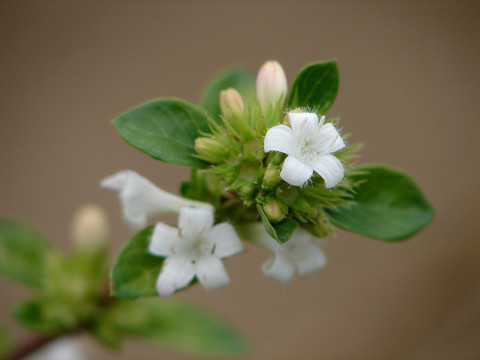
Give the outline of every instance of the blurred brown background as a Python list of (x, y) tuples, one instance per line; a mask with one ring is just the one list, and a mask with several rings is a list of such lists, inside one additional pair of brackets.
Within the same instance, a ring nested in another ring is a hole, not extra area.
[[(480, 127), (480, 3), (455, 1), (339, 2), (291, 1), (201, 2), (193, 1), (131, 1), (68, 2), (54, 1), (1, 1), (0, 8), (0, 184), (1, 214), (21, 218), (35, 225), (64, 249), (68, 249), (68, 222), (76, 206), (93, 202), (106, 208), (111, 218), (116, 253), (132, 234), (123, 222), (115, 193), (98, 188), (100, 179), (120, 169), (134, 169), (169, 191), (177, 192), (180, 181), (188, 177), (188, 168), (159, 163), (125, 144), (108, 121), (130, 107), (153, 97), (176, 96), (195, 103), (206, 80), (220, 68), (241, 62), (255, 74), (264, 60), (277, 59), (283, 64), (290, 82), (303, 65), (313, 61), (338, 58), (341, 83), (339, 96), (329, 115), (341, 115), (343, 131), (352, 133), (352, 141), (365, 141), (362, 162), (380, 161), (405, 169), (415, 178), (438, 212), (432, 225), (405, 243), (388, 244), (340, 231), (324, 247), (330, 264), (322, 271), (283, 285), (263, 276), (259, 267), (269, 254), (255, 248), (226, 262), (232, 283), (211, 293), (197, 286), (179, 296), (218, 311), (239, 327), (252, 342), (252, 352), (244, 359), (480, 359), (480, 205), (480, 160), (478, 142)], [(92, 359), (194, 359), (189, 355), (127, 342), (121, 354), (110, 354), (86, 340)], [(28, 292), (1, 278), (1, 321), (11, 325), (7, 310)]]

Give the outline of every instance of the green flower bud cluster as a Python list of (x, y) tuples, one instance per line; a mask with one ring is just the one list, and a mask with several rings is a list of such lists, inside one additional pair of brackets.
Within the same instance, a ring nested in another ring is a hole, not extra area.
[[(323, 237), (332, 232), (333, 228), (325, 209), (343, 205), (352, 199), (354, 185), (350, 179), (353, 169), (351, 162), (360, 146), (356, 145), (346, 147), (335, 154), (345, 167), (346, 175), (336, 187), (327, 189), (322, 178), (315, 174), (306, 185), (301, 187), (292, 186), (281, 179), (280, 174), (286, 155), (275, 151), (264, 153), (263, 140), (268, 128), (283, 123), (285, 115), (281, 102), (265, 113), (255, 100), (250, 104), (239, 106), (238, 93), (233, 96), (235, 90), (229, 89), (230, 98), (235, 99), (236, 108), (242, 111), (232, 111), (233, 106), (225, 105), (226, 95), (221, 96), (222, 108), (227, 110), (223, 111), (220, 122), (210, 119), (211, 132), (196, 139), (195, 147), (198, 157), (210, 164), (207, 169), (201, 171), (219, 186), (212, 192), (216, 194), (216, 209), (218, 214), (222, 214), (234, 221), (246, 221), (257, 215), (256, 206), (260, 204), (270, 223), (278, 223), (286, 219), (293, 219), (316, 236)], [(190, 193), (185, 195), (205, 199), (205, 193)], [(228, 204), (228, 210), (224, 204)]]

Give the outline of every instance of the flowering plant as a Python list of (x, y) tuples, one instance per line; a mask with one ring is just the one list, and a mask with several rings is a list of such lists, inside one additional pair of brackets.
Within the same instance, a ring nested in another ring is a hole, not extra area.
[[(433, 210), (415, 183), (402, 171), (380, 164), (357, 166), (356, 161), (360, 145), (348, 143), (348, 135), (341, 134), (338, 117), (326, 116), (338, 92), (338, 74), (336, 61), (310, 64), (299, 72), (289, 91), (283, 67), (277, 61), (268, 61), (261, 68), (255, 82), (248, 72), (240, 68), (228, 70), (213, 79), (204, 92), (200, 107), (175, 98), (150, 100), (113, 119), (113, 126), (130, 145), (160, 161), (192, 167), (191, 178), (181, 185), (181, 197), (167, 193), (131, 170), (122, 171), (103, 180), (101, 186), (118, 191), (127, 222), (140, 232), (134, 236), (117, 257), (111, 273), (112, 295), (129, 298), (157, 295), (164, 297), (198, 282), (209, 290), (226, 284), (230, 280), (221, 259), (243, 252), (240, 239), (254, 243), (273, 252), (273, 257), (265, 262), (262, 268), (264, 274), (281, 281), (290, 280), (295, 273), (304, 274), (321, 268), (325, 263), (325, 256), (319, 246), (321, 240), (338, 227), (380, 240), (395, 241), (406, 239), (424, 227), (432, 218)], [(179, 214), (178, 229), (162, 223), (146, 227), (147, 217), (167, 212)]]
[[(160, 161), (191, 167), (191, 178), (181, 184), (180, 195), (168, 193), (132, 170), (124, 170), (103, 179), (100, 186), (118, 193), (125, 220), (136, 233), (115, 258), (108, 287), (106, 258), (108, 234), (103, 213), (97, 208), (83, 208), (75, 218), (72, 234), (73, 250), (69, 255), (57, 251), (35, 230), (17, 221), (0, 220), (0, 272), (34, 289), (36, 297), (15, 307), (13, 314), (17, 322), (42, 335), (29, 345), (9, 352), (7, 359), (21, 359), (35, 349), (63, 335), (87, 331), (102, 343), (113, 348), (120, 346), (123, 335), (127, 335), (203, 353), (230, 354), (245, 350), (244, 340), (233, 328), (216, 316), (187, 304), (147, 299), (132, 302), (127, 299), (159, 295), (164, 298), (198, 283), (208, 290), (229, 284), (229, 276), (224, 263), (225, 259), (243, 252), (242, 239), (272, 252), (260, 268), (265, 275), (283, 282), (320, 269), (326, 264), (326, 257), (320, 247), (321, 241), (338, 227), (375, 239), (391, 242), (407, 239), (428, 224), (433, 216), (433, 210), (414, 181), (404, 172), (381, 164), (356, 165), (360, 144), (349, 143), (349, 136), (341, 132), (339, 118), (327, 114), (338, 92), (338, 70), (334, 61), (311, 64), (300, 71), (289, 90), (283, 69), (277, 61), (269, 61), (262, 66), (255, 81), (248, 72), (240, 68), (230, 69), (215, 77), (206, 88), (199, 106), (174, 98), (152, 100), (135, 107), (114, 119), (113, 126), (130, 145)], [(168, 213), (178, 215), (177, 227), (161, 222), (149, 222), (155, 216)], [(54, 358), (54, 352), (64, 354), (66, 342), (53, 342), (45, 357)], [(9, 351), (4, 331), (0, 331), (0, 356)], [(55, 343), (62, 345), (55, 350)]]

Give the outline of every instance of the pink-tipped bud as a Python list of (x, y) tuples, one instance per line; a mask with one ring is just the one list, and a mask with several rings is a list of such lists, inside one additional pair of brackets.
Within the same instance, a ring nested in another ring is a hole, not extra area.
[(232, 114), (237, 116), (241, 116), (243, 114), (244, 106), (243, 100), (241, 96), (238, 91), (232, 88), (228, 88), (220, 93), (220, 106), (222, 114), (225, 116)]
[(263, 111), (267, 111), (271, 105), (275, 106), (279, 101), (283, 101), (287, 92), (287, 81), (286, 76), (282, 67), (277, 61), (267, 61), (261, 68), (258, 74), (256, 86), (257, 94), (257, 98)]
[(267, 199), (265, 203), (262, 207), (265, 214), (270, 221), (275, 223), (283, 220), (287, 212), (288, 208), (283, 202), (271, 196)]

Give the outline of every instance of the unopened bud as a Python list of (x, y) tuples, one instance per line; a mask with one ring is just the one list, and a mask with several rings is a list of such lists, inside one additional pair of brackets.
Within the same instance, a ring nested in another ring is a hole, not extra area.
[(98, 252), (104, 250), (109, 236), (109, 230), (107, 216), (103, 209), (94, 205), (87, 205), (79, 208), (75, 213), (73, 217), (71, 231), (74, 244), (76, 248), (86, 252)]
[(225, 156), (225, 147), (223, 146), (217, 141), (213, 139), (205, 137), (200, 137), (195, 140), (195, 149), (198, 155), (204, 160), (211, 163), (215, 164), (219, 163), (223, 161)]
[(232, 114), (237, 116), (241, 116), (243, 114), (244, 106), (243, 100), (241, 96), (238, 91), (232, 88), (228, 88), (227, 90), (221, 91), (220, 96), (220, 105), (221, 111), (224, 116), (227, 116)]
[(247, 182), (247, 183), (241, 186), (237, 191), (238, 195), (243, 199), (247, 199), (248, 200), (252, 198), (255, 194), (256, 190), (256, 186), (252, 183)]
[(321, 238), (325, 238), (328, 235), (334, 231), (333, 226), (327, 221), (325, 217), (321, 216), (318, 216), (315, 223), (308, 223), (303, 225), (308, 231), (317, 237)]
[(282, 66), (276, 61), (267, 61), (261, 68), (258, 74), (256, 86), (257, 94), (257, 98), (263, 111), (268, 110), (270, 106), (275, 105), (279, 102), (284, 100), (287, 92), (287, 80)]
[(276, 186), (281, 182), (280, 173), (280, 169), (276, 168), (267, 168), (265, 171), (262, 184), (267, 190), (273, 189)]
[(270, 221), (274, 223), (279, 222), (283, 220), (286, 214), (288, 208), (284, 203), (277, 199), (273, 197), (270, 197), (265, 203), (262, 207), (265, 214)]

